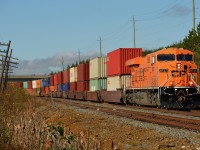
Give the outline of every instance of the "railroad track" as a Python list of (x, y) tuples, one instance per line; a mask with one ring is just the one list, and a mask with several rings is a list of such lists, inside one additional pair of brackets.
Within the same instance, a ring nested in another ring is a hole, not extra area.
[(129, 110), (121, 108), (114, 108), (103, 106), (98, 106), (86, 103), (80, 103), (76, 101), (77, 102), (68, 101), (61, 99), (56, 98), (55, 101), (64, 103), (65, 104), (83, 109), (93, 110), (105, 113), (111, 115), (113, 115), (127, 118), (142, 121), (162, 125), (174, 127), (191, 130), (195, 131), (200, 132), (200, 119), (192, 119), (180, 117), (169, 116), (166, 114), (164, 115), (156, 114), (152, 112), (140, 112), (133, 110)]

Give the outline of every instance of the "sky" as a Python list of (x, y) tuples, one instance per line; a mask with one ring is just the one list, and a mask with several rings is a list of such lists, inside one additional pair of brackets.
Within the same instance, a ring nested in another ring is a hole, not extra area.
[[(13, 74), (19, 75), (46, 74), (52, 72), (61, 70), (62, 56), (65, 68), (78, 60), (78, 52), (79, 50), (81, 59), (93, 58), (100, 55), (100, 38), (101, 36), (102, 51), (104, 55), (118, 48), (129, 47), (133, 47), (133, 15), (135, 22), (135, 35), (136, 47), (140, 47), (144, 50), (148, 49), (153, 50), (160, 47), (164, 47), (184, 39), (192, 28), (192, 0), (105, 0), (0, 0), (0, 42), (7, 42), (11, 40), (11, 47), (13, 50), (13, 56), (19, 59), (19, 63), (18, 68), (14, 70)], [(196, 26), (200, 20), (200, 0), (195, 0), (195, 8)]]

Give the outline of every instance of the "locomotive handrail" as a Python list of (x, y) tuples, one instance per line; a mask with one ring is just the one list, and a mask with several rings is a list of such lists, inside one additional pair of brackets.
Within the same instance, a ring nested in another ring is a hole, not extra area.
[(190, 79), (195, 83), (196, 87), (200, 88), (200, 84), (199, 86), (190, 76)]
[(162, 87), (170, 80), (172, 76), (170, 76), (166, 81), (165, 80), (161, 86)]

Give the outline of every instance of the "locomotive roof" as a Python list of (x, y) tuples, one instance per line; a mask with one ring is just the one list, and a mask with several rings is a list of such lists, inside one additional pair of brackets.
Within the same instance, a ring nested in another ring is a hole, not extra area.
[(193, 52), (189, 50), (180, 48), (166, 48), (168, 49), (163, 49), (150, 54), (148, 55), (156, 54), (154, 55), (163, 54), (179, 54), (183, 53), (188, 54), (193, 54)]
[(191, 51), (186, 49), (178, 48), (164, 48), (166, 49), (162, 49), (152, 53), (145, 55), (147, 56), (143, 57), (138, 57), (131, 59), (127, 61), (126, 62), (126, 66), (131, 66), (135, 64), (139, 64), (143, 63), (146, 59), (144, 60), (145, 57), (147, 58), (148, 57), (153, 55), (153, 56), (161, 54), (193, 54), (191, 55), (195, 54)]

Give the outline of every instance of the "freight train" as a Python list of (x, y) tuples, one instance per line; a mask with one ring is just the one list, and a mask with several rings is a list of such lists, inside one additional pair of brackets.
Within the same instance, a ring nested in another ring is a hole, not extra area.
[(198, 107), (200, 103), (198, 91), (199, 91), (199, 85), (197, 84), (198, 78), (198, 71), (197, 66), (194, 62), (194, 53), (189, 50), (184, 49), (172, 48), (164, 49), (153, 52), (142, 58), (142, 48), (120, 48), (107, 54), (107, 57), (100, 57), (90, 60), (89, 63), (79, 65), (65, 70), (51, 76), (47, 79), (32, 81), (28, 81), (25, 85), (27, 90), (37, 92), (39, 96), (44, 96), (61, 97), (67, 99), (103, 102), (118, 103), (150, 106), (181, 109)]

